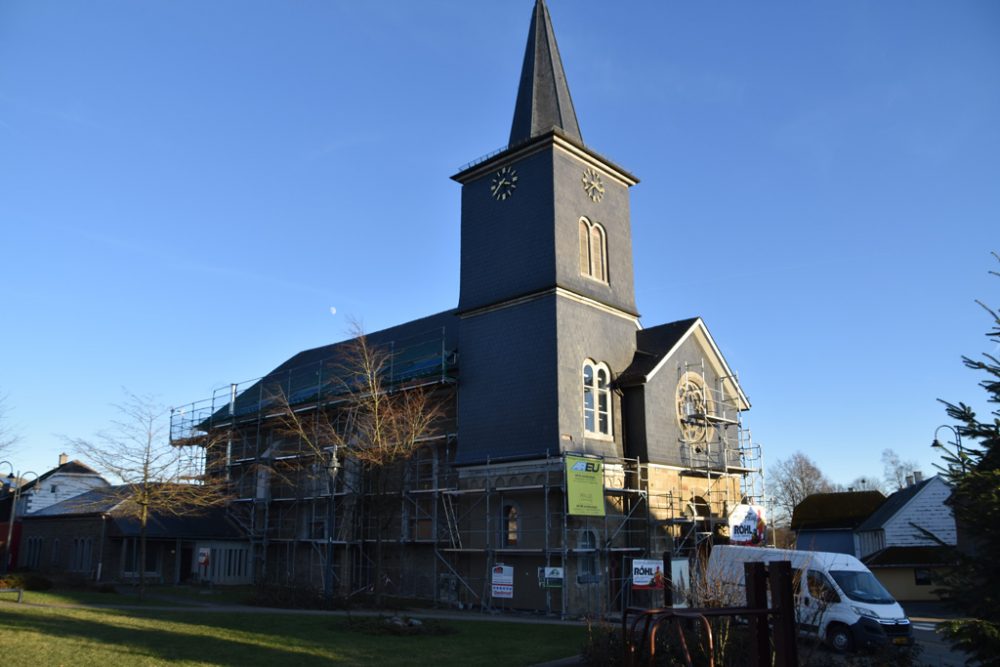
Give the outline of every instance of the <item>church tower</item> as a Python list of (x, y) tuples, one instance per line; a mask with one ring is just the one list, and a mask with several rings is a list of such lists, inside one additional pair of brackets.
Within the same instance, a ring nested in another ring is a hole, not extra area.
[(452, 177), (462, 185), (460, 320), (459, 463), (478, 463), (490, 459), (529, 459), (562, 452), (581, 452), (621, 456), (622, 452), (621, 405), (609, 384), (634, 358), (638, 323), (634, 294), (628, 189), (639, 180), (584, 144), (545, 1), (537, 0), (533, 10), (508, 147), (473, 164)]

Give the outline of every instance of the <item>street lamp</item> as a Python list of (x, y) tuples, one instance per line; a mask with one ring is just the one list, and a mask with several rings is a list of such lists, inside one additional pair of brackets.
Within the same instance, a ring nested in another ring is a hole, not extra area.
[(39, 477), (38, 474), (31, 471), (15, 472), (14, 466), (8, 461), (0, 461), (0, 464), (5, 464), (11, 470), (7, 478), (8, 488), (12, 490), (12, 501), (8, 524), (8, 528), (3, 560), (0, 564), (0, 574), (7, 574), (12, 550), (13, 528), (16, 517), (17, 505), (22, 485), (18, 483), (27, 475), (34, 475), (36, 482)]
[[(937, 427), (934, 433), (934, 438), (932, 444), (932, 448), (939, 448), (951, 455), (951, 452), (946, 445), (954, 445), (957, 453), (957, 458), (961, 466), (963, 475), (966, 471), (966, 460), (962, 444), (960, 432), (955, 428), (949, 425), (942, 425)], [(938, 432), (943, 429), (951, 430), (955, 442), (949, 442), (942, 444), (938, 437)]]

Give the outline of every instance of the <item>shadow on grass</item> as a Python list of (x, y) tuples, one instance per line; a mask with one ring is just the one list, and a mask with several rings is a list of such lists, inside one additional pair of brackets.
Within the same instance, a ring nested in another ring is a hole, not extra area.
[(113, 665), (120, 666), (177, 661), (239, 666), (290, 664), (310, 666), (335, 664), (464, 665), (515, 665), (532, 664), (576, 654), (583, 642), (583, 628), (572, 626), (533, 625), (483, 621), (448, 622), (457, 632), (444, 636), (374, 636), (349, 630), (347, 618), (329, 616), (256, 613), (188, 612), (147, 609), (125, 611), (86, 609), (20, 608), (0, 604), (0, 644), (14, 644), (26, 655), (36, 656), (36, 664)]
[[(334, 663), (354, 664), (364, 659), (363, 655), (351, 650), (342, 651), (330, 644), (311, 641), (293, 633), (285, 638), (275, 634), (274, 622), (268, 623), (269, 627), (254, 627), (262, 624), (246, 622), (266, 620), (247, 618), (222, 618), (212, 615), (198, 616), (199, 623), (192, 623), (190, 617), (170, 614), (149, 614), (144, 611), (129, 614), (80, 611), (74, 613), (30, 610), (11, 613), (0, 607), (0, 635), (12, 632), (33, 632), (43, 635), (38, 641), (45, 661), (87, 664), (87, 657), (101, 663), (119, 659), (128, 664), (126, 656), (155, 661), (187, 661), (226, 665), (266, 665), (270, 664), (327, 665)], [(80, 643), (66, 638), (76, 638), (94, 646), (94, 655), (82, 656)], [(23, 635), (17, 639), (17, 645), (31, 652), (29, 639)], [(244, 640), (231, 635), (246, 635)], [(252, 637), (265, 632), (266, 636)]]

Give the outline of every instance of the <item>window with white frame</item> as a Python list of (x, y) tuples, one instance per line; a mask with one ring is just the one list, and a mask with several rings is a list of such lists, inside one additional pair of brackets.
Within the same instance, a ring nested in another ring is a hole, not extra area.
[(583, 391), (584, 429), (587, 435), (610, 438), (612, 434), (611, 403), (610, 381), (611, 377), (608, 367), (603, 363), (598, 363), (588, 359), (583, 364)]
[(592, 222), (587, 217), (580, 217), (579, 222), (580, 264), (581, 274), (604, 283), (608, 283), (607, 250), (606, 232), (601, 224)]
[(578, 539), (578, 552), (577, 575), (579, 583), (593, 583), (599, 580), (599, 572), (597, 546), (597, 534), (592, 530), (584, 530), (580, 532)]

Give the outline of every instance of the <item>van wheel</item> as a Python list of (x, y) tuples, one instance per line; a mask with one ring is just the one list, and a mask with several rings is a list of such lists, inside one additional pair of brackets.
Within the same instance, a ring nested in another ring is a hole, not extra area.
[(836, 624), (831, 626), (828, 630), (827, 635), (827, 640), (830, 646), (836, 651), (840, 653), (845, 653), (853, 651), (853, 646), (854, 642), (849, 629), (843, 625)]

